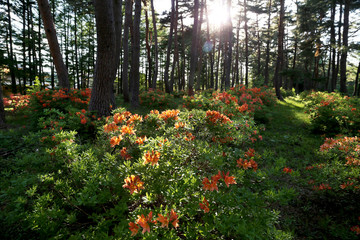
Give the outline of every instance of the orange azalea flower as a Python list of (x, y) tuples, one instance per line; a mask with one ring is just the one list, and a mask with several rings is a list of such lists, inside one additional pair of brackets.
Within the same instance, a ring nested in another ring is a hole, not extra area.
[(122, 140), (122, 136), (120, 134), (119, 136), (115, 136), (110, 139), (110, 141), (111, 147), (115, 147), (117, 144), (118, 146), (121, 140)]
[(132, 135), (130, 134), (135, 134), (135, 130), (134, 132), (133, 127), (129, 126), (123, 125), (121, 129), (122, 134), (127, 134)]
[(165, 110), (167, 111), (163, 111), (160, 115), (160, 118), (164, 120), (165, 122), (169, 119), (172, 119), (177, 120), (178, 118), (178, 114), (181, 112), (178, 110)]
[(145, 144), (143, 143), (147, 140), (146, 136), (142, 137), (138, 137), (136, 141), (134, 142), (139, 145)]
[(88, 121), (84, 118), (81, 119), (81, 124), (86, 124), (87, 122)]
[(210, 183), (209, 179), (205, 177), (202, 182), (204, 186), (203, 187), (204, 190), (214, 191), (215, 190), (219, 191), (218, 190), (216, 178), (212, 178), (212, 182)]
[(126, 159), (127, 160), (132, 158), (130, 154), (128, 154), (127, 149), (126, 147), (123, 147), (120, 153), (122, 157)]
[(107, 124), (104, 126), (104, 130), (107, 134), (109, 132), (118, 130), (118, 126), (114, 123), (109, 123), (111, 124)]
[(286, 173), (291, 173), (294, 171), (290, 168), (284, 167), (283, 172)]
[(349, 229), (357, 234), (355, 235), (360, 235), (360, 226), (358, 225), (354, 226)]
[(114, 123), (118, 124), (124, 122), (122, 121), (126, 120), (125, 116), (122, 115), (118, 113), (116, 113), (113, 117)]
[(257, 170), (258, 166), (258, 164), (253, 160), (247, 161), (249, 160), (244, 160), (241, 158), (237, 160), (237, 164), (238, 164), (237, 166), (246, 170), (247, 169), (251, 168), (255, 171)]
[(204, 214), (205, 213), (209, 212), (210, 208), (209, 210), (209, 204), (205, 197), (204, 198), (204, 199), (202, 203), (199, 203), (200, 207), (200, 208), (204, 210)]
[(158, 164), (158, 161), (160, 157), (160, 153), (157, 151), (152, 150), (151, 152), (149, 151), (147, 151), (143, 157), (144, 161), (144, 164), (151, 163), (153, 165)]
[(129, 225), (129, 229), (132, 233), (131, 236), (135, 236), (138, 232), (139, 228), (140, 227), (133, 222), (130, 222)]
[(181, 128), (183, 128), (187, 125), (185, 123), (181, 122), (177, 122), (176, 124), (175, 122), (175, 127), (176, 129)]
[(166, 227), (167, 229), (169, 222), (168, 216), (167, 218), (166, 216), (164, 217), (163, 215), (159, 214), (158, 215), (157, 221), (159, 221), (162, 225), (160, 226), (164, 228)]
[(251, 148), (250, 147), (246, 153), (245, 151), (245, 157), (248, 158), (254, 157), (255, 153), (255, 150)]
[(131, 176), (124, 179), (125, 185), (124, 183), (123, 188), (128, 188), (130, 190), (130, 194), (137, 193), (142, 189), (144, 189), (143, 184), (145, 183), (141, 181), (139, 176), (131, 175)]
[(228, 171), (226, 175), (223, 174), (223, 176), (225, 183), (227, 186), (228, 188), (230, 184), (236, 184), (235, 177), (233, 176), (229, 176), (228, 177), (229, 173)]
[(152, 220), (152, 210), (148, 215), (147, 217), (144, 217), (144, 215), (139, 216), (138, 214), (138, 220), (137, 218), (136, 223), (140, 225), (143, 229), (142, 233), (144, 234), (146, 232), (150, 232), (150, 227), (148, 223), (156, 223), (156, 220)]
[(143, 121), (142, 117), (137, 114), (134, 115), (133, 114), (127, 122), (128, 125), (134, 123), (136, 121), (142, 122)]
[(179, 226), (178, 221), (179, 223), (178, 217), (176, 212), (172, 209), (170, 213), (170, 219), (169, 221), (173, 223), (171, 224), (175, 227), (173, 228), (177, 228)]

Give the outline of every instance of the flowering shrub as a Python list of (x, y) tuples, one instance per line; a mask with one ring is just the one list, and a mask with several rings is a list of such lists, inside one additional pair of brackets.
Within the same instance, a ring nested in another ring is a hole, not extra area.
[(332, 134), (336, 134), (339, 133), (355, 135), (360, 132), (360, 102), (358, 98), (354, 97), (341, 96), (339, 93), (334, 93), (314, 92), (306, 97), (305, 99), (308, 110), (307, 110), (310, 114), (313, 129), (316, 131)]
[(152, 109), (164, 110), (167, 109), (176, 107), (176, 105), (174, 99), (174, 95), (170, 94), (168, 94), (158, 89), (149, 89), (148, 91), (144, 91), (139, 95), (141, 105), (146, 106)]
[(29, 95), (11, 94), (8, 98), (4, 97), (3, 99), (5, 108), (9, 108), (14, 112), (18, 111), (22, 111), (26, 109), (27, 108), (30, 101), (30, 97)]

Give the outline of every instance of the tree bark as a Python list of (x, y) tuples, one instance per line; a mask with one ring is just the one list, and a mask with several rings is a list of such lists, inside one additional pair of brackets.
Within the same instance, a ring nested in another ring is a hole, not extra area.
[[(113, 12), (114, 18), (115, 38), (116, 45), (115, 48), (115, 62), (114, 66), (115, 70), (115, 74), (118, 71), (120, 64), (121, 47), (122, 43), (122, 5), (123, 1), (121, 0), (113, 0)], [(113, 98), (111, 99), (112, 105), (116, 106), (115, 105), (115, 95), (116, 94), (112, 94)], [(111, 92), (114, 93), (114, 84), (112, 84), (112, 86), (110, 90)], [(117, 80), (120, 81), (120, 79)]]
[(112, 97), (110, 93), (116, 76), (115, 59), (116, 40), (115, 33), (115, 26), (113, 12), (113, 0), (95, 0), (94, 3), (97, 34), (97, 57), (94, 76), (94, 80), (90, 102), (88, 110), (97, 112), (101, 116), (107, 116), (111, 114), (112, 105)]
[(130, 101), (129, 90), (129, 76), (128, 72), (129, 64), (129, 45), (128, 43), (130, 22), (132, 21), (132, 0), (125, 0), (125, 20), (124, 24), (123, 43), (123, 70), (122, 74), (123, 88), (123, 97), (125, 102), (129, 102)]
[(356, 76), (354, 89), (353, 96), (359, 96), (360, 94), (360, 87), (359, 82), (360, 66), (360, 61), (357, 69), (357, 72)]
[(171, 9), (170, 28), (170, 32), (168, 38), (167, 51), (165, 64), (164, 79), (165, 89), (166, 93), (170, 93), (169, 76), (170, 57), (171, 53), (173, 35), (175, 20), (174, 22), (175, 16), (175, 0), (171, 0)]
[(199, 5), (199, 0), (194, 0), (194, 20), (192, 36), (191, 52), (190, 61), (190, 71), (188, 85), (188, 93), (191, 97), (194, 93), (193, 89), (195, 76), (197, 63), (197, 53), (198, 45), (197, 47), (198, 39), (198, 25)]
[(232, 23), (230, 14), (231, 4), (231, 0), (228, 0), (227, 3), (227, 12), (226, 31), (225, 35), (226, 37), (226, 43), (225, 41), (226, 46), (225, 51), (224, 74), (225, 78), (224, 80), (225, 86), (225, 90), (228, 90), (230, 87), (230, 75), (231, 71), (232, 55)]
[(280, 4), (281, 4), (279, 20), (278, 29), (278, 54), (277, 58), (275, 71), (273, 80), (277, 98), (282, 101), (284, 100), (281, 94), (280, 89), (280, 76), (279, 72), (282, 70), (283, 62), (283, 48), (284, 28), (284, 1), (286, 0), (280, 0)]
[(248, 80), (249, 62), (249, 58), (248, 41), (248, 28), (247, 11), (247, 2), (248, 1), (244, 0), (244, 19), (245, 23), (244, 25), (245, 37), (245, 84), (248, 88)]
[(264, 72), (265, 77), (264, 84), (267, 85), (269, 84), (269, 72), (270, 54), (270, 32), (271, 20), (271, 16), (272, 0), (269, 0), (268, 17), (267, 27), (267, 31), (266, 38), (267, 36), (266, 45), (266, 53), (265, 70), (265, 74)]
[(154, 36), (154, 50), (155, 62), (154, 71), (152, 79), (152, 88), (155, 89), (156, 89), (157, 80), (158, 72), (158, 43), (156, 18), (155, 13), (153, 0), (151, 0), (151, 5), (152, 17)]
[(9, 44), (10, 54), (9, 56), (10, 62), (9, 66), (11, 78), (12, 93), (17, 93), (17, 88), (16, 84), (15, 71), (14, 62), (13, 45), (12, 35), (13, 35), (12, 29), (11, 12), (11, 8), (9, 0), (7, 0), (7, 9), (8, 21), (9, 39)]
[(56, 33), (55, 26), (53, 22), (53, 18), (51, 12), (50, 6), (48, 0), (37, 0), (42, 19), (51, 53), (59, 80), (59, 84), (60, 88), (69, 89), (70, 85), (68, 77), (68, 72), (65, 65), (61, 54), (59, 45)]
[(2, 90), (1, 79), (0, 80), (0, 127), (4, 126), (5, 124), (5, 112), (3, 98)]
[[(343, 5), (341, 0), (340, 3), (340, 8), (338, 28), (338, 48), (342, 47), (341, 46), (341, 33), (342, 23), (343, 9)], [(340, 60), (341, 52), (342, 51), (338, 50), (337, 55), (337, 60), (335, 73), (334, 84), (334, 90), (335, 90), (337, 85), (338, 75), (340, 67)]]
[(138, 107), (139, 105), (139, 91), (140, 85), (139, 87), (140, 77), (140, 32), (141, 10), (141, 0), (135, 0), (135, 4), (134, 25), (133, 31), (134, 44), (132, 47), (133, 51), (132, 52), (132, 60), (131, 69), (132, 75), (131, 73), (133, 85), (132, 91), (131, 102), (131, 107), (134, 109)]
[(347, 61), (348, 43), (349, 23), (349, 22), (350, 0), (345, 0), (344, 3), (344, 16), (343, 35), (343, 41), (341, 57), (340, 66), (340, 92), (345, 93), (347, 92), (347, 88), (346, 84), (347, 80), (346, 73)]

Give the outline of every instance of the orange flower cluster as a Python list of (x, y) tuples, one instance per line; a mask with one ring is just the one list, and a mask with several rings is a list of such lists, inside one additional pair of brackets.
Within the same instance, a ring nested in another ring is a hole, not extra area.
[(283, 172), (286, 173), (291, 173), (294, 171), (290, 168), (286, 167), (284, 167)]
[(158, 161), (160, 157), (160, 153), (157, 151), (152, 150), (151, 152), (149, 151), (147, 151), (143, 157), (144, 163), (144, 165), (151, 162), (152, 166), (159, 163), (158, 162)]
[(136, 133), (135, 132), (132, 126), (123, 125), (121, 128), (121, 132), (123, 135), (127, 134), (131, 135)]
[(124, 179), (125, 185), (124, 183), (123, 188), (126, 188), (130, 190), (130, 194), (137, 193), (142, 189), (144, 189), (143, 184), (145, 183), (141, 181), (139, 176), (131, 175), (131, 176)]
[(173, 208), (170, 213), (167, 214), (167, 216), (163, 216), (162, 214), (158, 214), (158, 218), (155, 220), (153, 220), (153, 215), (152, 211), (145, 217), (142, 213), (141, 217), (140, 215), (136, 216), (138, 217), (136, 221), (134, 222), (130, 222), (129, 225), (129, 229), (132, 233), (131, 236), (135, 236), (138, 232), (139, 230), (139, 226), (142, 227), (142, 234), (149, 232), (150, 234), (150, 223), (153, 224), (157, 224), (157, 221), (161, 223), (161, 227), (164, 228), (168, 228), (169, 223), (171, 222), (171, 223), (174, 227), (175, 228), (179, 227), (178, 221), (179, 222), (177, 213), (176, 213)]
[(206, 113), (206, 115), (208, 119), (211, 123), (215, 125), (219, 123), (222, 124), (231, 123), (232, 121), (226, 116), (217, 111), (213, 111), (209, 110)]
[(104, 132), (108, 133), (111, 132), (116, 131), (118, 130), (118, 126), (114, 123), (109, 123), (111, 124), (106, 124), (104, 127)]
[(250, 169), (250, 168), (254, 170), (255, 172), (258, 168), (258, 165), (254, 158), (256, 154), (254, 149), (250, 148), (245, 152), (244, 157), (246, 159), (240, 158), (237, 161), (237, 166), (246, 170), (246, 169)]
[(121, 140), (123, 139), (121, 135), (117, 136), (115, 136), (110, 139), (110, 141), (111, 147), (115, 147), (115, 146), (120, 144)]
[(204, 210), (204, 213), (206, 213), (210, 211), (209, 206), (209, 204), (205, 197), (204, 198), (204, 199), (202, 203), (199, 203), (200, 207), (200, 209)]
[(357, 234), (355, 235), (360, 235), (360, 226), (358, 225), (354, 226), (349, 229)]
[(177, 120), (178, 118), (178, 114), (181, 112), (178, 110), (168, 110), (164, 111), (158, 116), (166, 122), (170, 119)]
[(212, 176), (211, 179), (211, 183), (209, 179), (205, 177), (202, 182), (203, 184), (203, 189), (205, 190), (212, 191), (216, 190), (217, 192), (218, 190), (217, 184), (220, 179), (224, 179), (224, 181), (227, 187), (229, 187), (230, 184), (236, 184), (235, 177), (231, 176), (229, 176), (229, 172), (225, 175), (223, 171), (222, 175), (220, 171), (218, 171), (218, 174)]
[(138, 137), (136, 141), (134, 142), (139, 145), (145, 144), (143, 143), (147, 140), (146, 136), (142, 137)]
[(318, 186), (313, 186), (313, 190), (318, 191), (325, 190), (329, 190), (333, 189), (328, 185), (330, 184), (325, 184), (323, 183)]
[(124, 146), (120, 152), (120, 155), (127, 160), (131, 159), (133, 157), (129, 154), (128, 154), (126, 146), (125, 148)]
[(182, 122), (178, 122), (176, 123), (175, 124), (175, 129), (181, 128), (185, 128), (186, 124)]

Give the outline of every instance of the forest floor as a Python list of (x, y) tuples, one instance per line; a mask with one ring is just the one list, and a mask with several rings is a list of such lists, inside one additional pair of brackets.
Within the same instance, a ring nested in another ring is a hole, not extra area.
[[(349, 228), (345, 223), (350, 219), (346, 219), (347, 213), (350, 213), (357, 204), (353, 197), (336, 196), (336, 193), (325, 191), (321, 193), (313, 190), (314, 184), (310, 183), (311, 179), (315, 179), (323, 173), (316, 172), (311, 172), (305, 167), (312, 166), (323, 166), (327, 164), (327, 159), (320, 153), (320, 147), (324, 142), (325, 137), (312, 132), (309, 115), (305, 111), (304, 105), (298, 98), (286, 98), (285, 102), (280, 102), (265, 115), (268, 120), (266, 124), (266, 131), (262, 132), (263, 141), (257, 142), (254, 149), (261, 154), (264, 161), (261, 168), (266, 170), (270, 179), (269, 184), (276, 186), (279, 190), (278, 195), (288, 195), (289, 199), (279, 197), (280, 202), (272, 203), (269, 207), (279, 210), (280, 214), (279, 228), (291, 233), (298, 239), (347, 239)], [(287, 174), (278, 174), (285, 166), (293, 170), (291, 177)], [(331, 185), (331, 178), (327, 179)]]

